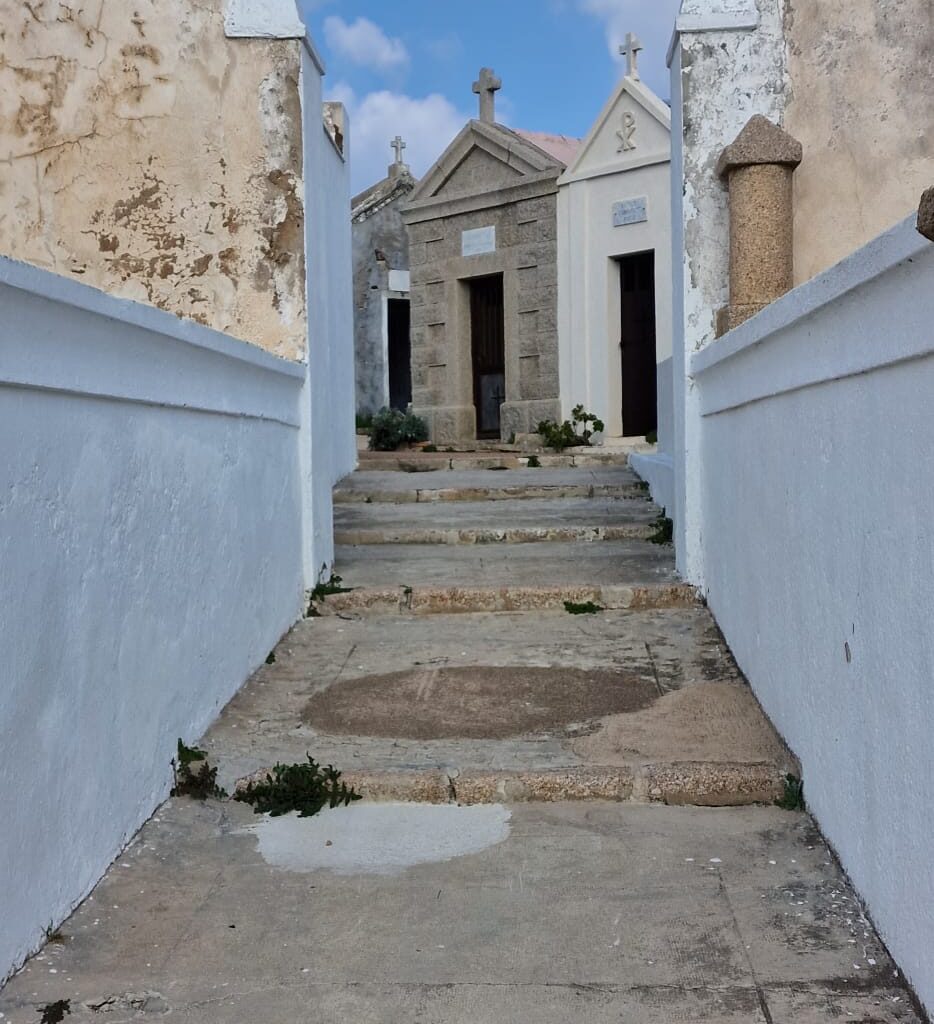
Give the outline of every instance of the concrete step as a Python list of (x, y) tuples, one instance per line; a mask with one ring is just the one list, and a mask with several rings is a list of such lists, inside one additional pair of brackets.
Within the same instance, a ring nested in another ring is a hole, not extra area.
[(335, 543), (342, 545), (419, 544), (474, 544), (552, 542), (589, 542), (648, 538), (654, 535), (660, 508), (641, 497), (633, 499), (620, 498), (547, 500), (543, 499), (503, 500), (492, 502), (465, 502), (339, 505), (334, 509)]
[(522, 469), (500, 472), (478, 470), (454, 472), (434, 469), (423, 473), (407, 474), (390, 471), (359, 470), (342, 480), (334, 490), (334, 504), (407, 503), (625, 497), (647, 497), (647, 487), (628, 467), (612, 466), (592, 469)]
[(502, 452), (432, 452), (416, 451), (394, 452), (360, 452), (358, 459), (360, 470), (370, 470), (415, 473), (434, 471), (515, 470), (527, 468), (530, 457), (534, 456), (541, 468), (561, 469), (612, 466), (626, 467), (628, 463), (628, 452), (585, 449), (562, 453), (544, 451), (536, 453)]
[(308, 751), (319, 761), (335, 764), (366, 799), (468, 804), (599, 800), (715, 806), (773, 802), (783, 794), (785, 773), (799, 770), (740, 675), (707, 610), (698, 606), (575, 617), (559, 612), (435, 616), (432, 620), (314, 618), (298, 624), (277, 647), (275, 663), (260, 669), (204, 739), (228, 789), (262, 775), (271, 763), (301, 761)]
[(359, 586), (348, 592), (331, 595), (313, 603), (314, 613), (319, 616), (372, 616), (403, 615), (414, 616), (464, 613), (563, 610), (566, 602), (596, 605), (600, 610), (647, 609), (689, 607), (697, 603), (696, 589), (683, 583), (630, 586), (626, 585), (492, 586), (399, 586), (395, 587)]

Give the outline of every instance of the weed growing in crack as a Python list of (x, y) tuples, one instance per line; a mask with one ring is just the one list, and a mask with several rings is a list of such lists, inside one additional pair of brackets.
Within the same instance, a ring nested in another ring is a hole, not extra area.
[(573, 615), (592, 614), (596, 614), (605, 610), (602, 607), (591, 601), (580, 603), (567, 600), (564, 603), (564, 608), (568, 613)]
[(784, 792), (782, 797), (775, 802), (778, 807), (790, 811), (805, 810), (805, 806), (803, 780), (790, 773), (784, 776)]
[(537, 455), (532, 455), (528, 457), (527, 464), (527, 468), (541, 468), (541, 462)]
[(195, 747), (187, 747), (179, 737), (177, 747), (177, 756), (172, 762), (174, 785), (171, 791), (171, 796), (186, 796), (202, 801), (210, 797), (218, 799), (226, 798), (228, 793), (216, 784), (217, 768), (210, 766), (205, 751)]
[(655, 533), (648, 538), (649, 542), (655, 544), (660, 545), (671, 544), (673, 539), (673, 521), (665, 515), (666, 509), (663, 508), (661, 513), (654, 523)]
[[(317, 615), (315, 605), (331, 595), (351, 592), (354, 588), (344, 586), (342, 577), (332, 572), (327, 580), (321, 579), (311, 591), (307, 614), (309, 618)], [(322, 577), (326, 570), (326, 566), (322, 566)]]
[(322, 767), (308, 754), (306, 762), (287, 765), (276, 764), (263, 782), (251, 782), (233, 796), (235, 800), (252, 804), (255, 813), (268, 813), (273, 816), (278, 816), (297, 810), (300, 817), (312, 816), (325, 807), (347, 806), (353, 801), (361, 799), (360, 795), (345, 783), (340, 781), (341, 772), (330, 765)]
[(274, 650), (270, 651), (265, 660), (265, 665), (270, 665), (275, 664), (276, 660), (276, 655)]

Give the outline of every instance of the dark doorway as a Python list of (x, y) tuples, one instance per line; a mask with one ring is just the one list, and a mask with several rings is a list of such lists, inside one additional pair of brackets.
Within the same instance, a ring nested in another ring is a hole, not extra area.
[(412, 399), (410, 323), (410, 304), (408, 299), (388, 299), (388, 352), (389, 374), (389, 396), (391, 408), (405, 411)]
[(478, 438), (498, 438), (500, 434), (500, 408), (505, 398), (505, 363), (503, 280), (502, 274), (470, 280), (470, 316), (473, 375)]
[(621, 312), (622, 415), (623, 436), (645, 436), (657, 428), (655, 283), (654, 278), (654, 252), (647, 252), (620, 258)]

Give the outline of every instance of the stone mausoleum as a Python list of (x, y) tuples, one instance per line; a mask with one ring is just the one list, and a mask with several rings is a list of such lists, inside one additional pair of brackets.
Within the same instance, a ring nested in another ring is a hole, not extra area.
[(509, 439), (515, 434), (533, 432), (542, 419), (560, 419), (557, 301), (557, 180), (574, 157), (579, 142), (565, 137), (514, 130), (495, 122), (494, 100), (501, 83), (489, 69), (483, 69), (473, 88), (479, 96), (479, 119), (470, 120), (414, 189), (402, 212), (409, 229), (411, 282), (412, 403), (415, 412), (427, 420), (432, 441), (441, 443), (483, 438)]
[(417, 184), (402, 156), (406, 143), (397, 135), (391, 144), (396, 156), (385, 178), (353, 198), (351, 214), (352, 225), (356, 409), (357, 415), (371, 415), (385, 406), (405, 410), (412, 399), (409, 314), (409, 250), (407, 230), (399, 210)]

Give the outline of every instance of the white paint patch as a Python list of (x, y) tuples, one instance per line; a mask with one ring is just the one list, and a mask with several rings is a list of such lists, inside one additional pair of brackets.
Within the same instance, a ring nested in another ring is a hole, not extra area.
[(274, 818), (266, 817), (259, 823), (242, 830), (256, 836), (260, 853), (270, 866), (297, 872), (328, 870), (338, 874), (393, 875), (420, 864), (443, 862), (485, 850), (506, 840), (509, 835), (511, 813), (501, 805), (460, 806), (405, 803), (363, 804), (325, 811), (308, 819), (293, 814)]

